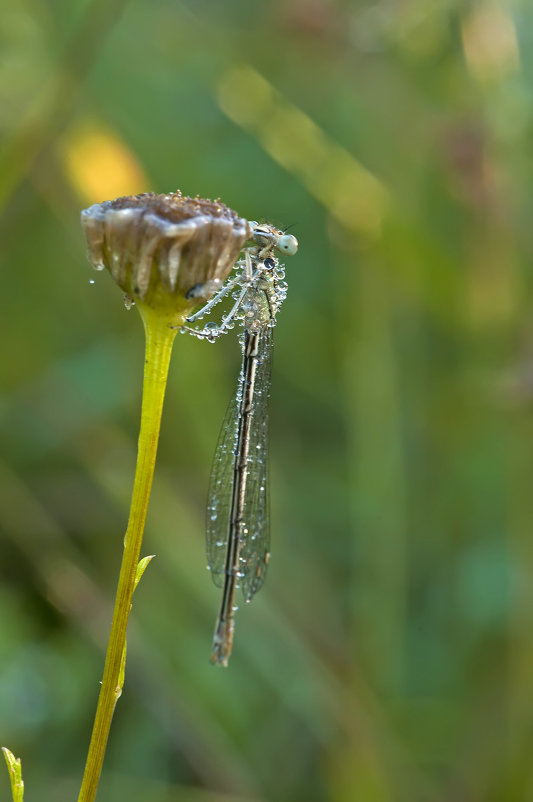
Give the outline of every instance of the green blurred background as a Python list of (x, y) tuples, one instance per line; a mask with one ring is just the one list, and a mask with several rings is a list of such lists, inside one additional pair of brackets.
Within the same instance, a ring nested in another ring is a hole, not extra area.
[[(79, 787), (99, 685), (134, 471), (143, 360), (143, 332), (137, 311), (126, 311), (110, 276), (93, 273), (87, 262), (78, 213), (92, 202), (148, 190), (220, 197), (243, 216), (292, 227), (301, 251), (287, 263), (289, 295), (277, 325), (271, 410), (272, 557), (267, 583), (252, 604), (238, 611), (235, 650), (227, 671), (207, 662), (219, 595), (205, 569), (203, 519), (210, 461), (241, 359), (235, 336), (211, 346), (188, 336), (177, 338), (165, 407), (158, 463), (143, 552), (156, 554), (135, 596), (125, 690), (115, 717), (98, 800), (112, 801), (522, 802), (533, 799), (533, 489), (533, 327), (530, 318), (532, 256), (533, 9), (529, 2), (277, 0), (187, 0), (0, 0), (0, 253), (1, 261), (0, 656), (0, 741), (22, 757), (28, 802), (74, 800)], [(0, 773), (0, 799), (8, 799), (7, 772)]]

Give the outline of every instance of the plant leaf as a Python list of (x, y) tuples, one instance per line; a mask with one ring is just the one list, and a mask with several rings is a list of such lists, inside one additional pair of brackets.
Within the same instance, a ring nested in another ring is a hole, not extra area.
[(136, 574), (135, 578), (134, 589), (136, 589), (139, 582), (142, 576), (148, 565), (154, 557), (156, 555), (148, 555), (140, 560), (137, 566)]
[(7, 764), (10, 777), (13, 802), (23, 802), (24, 788), (24, 784), (22, 779), (21, 762), (20, 758), (16, 758), (10, 750), (5, 747), (1, 747)]

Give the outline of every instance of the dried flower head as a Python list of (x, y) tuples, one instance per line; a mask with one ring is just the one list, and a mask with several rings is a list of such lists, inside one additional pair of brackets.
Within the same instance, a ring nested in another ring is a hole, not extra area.
[(197, 297), (199, 286), (214, 287), (222, 283), (231, 269), (251, 232), (248, 222), (218, 200), (185, 197), (179, 192), (159, 195), (151, 193), (124, 197), (91, 206), (80, 214), (87, 241), (89, 262), (98, 270), (107, 268), (121, 289), (132, 299), (151, 305)]

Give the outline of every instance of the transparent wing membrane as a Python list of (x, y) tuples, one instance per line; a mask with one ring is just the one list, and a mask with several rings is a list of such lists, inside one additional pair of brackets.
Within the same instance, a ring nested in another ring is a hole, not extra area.
[(228, 406), (219, 436), (211, 471), (208, 494), (206, 517), (206, 548), (208, 565), (215, 585), (222, 586), (225, 574), (226, 547), (233, 488), (232, 483), (236, 444), (239, 404), (235, 396)]
[[(272, 328), (266, 326), (261, 329), (258, 338), (259, 343), (248, 449), (248, 456), (246, 462), (243, 519), (239, 530), (240, 544), (240, 562), (237, 579), (237, 586), (241, 587), (245, 600), (249, 601), (262, 585), (265, 577), (270, 547), (268, 472), (268, 411), (270, 392), (273, 333)], [(236, 453), (239, 416), (243, 390), (242, 386), (244, 374), (241, 370), (238, 392), (229, 404), (222, 426), (213, 462), (208, 493), (206, 531), (207, 560), (216, 586), (222, 586), (226, 572), (226, 557), (232, 498), (235, 462), (241, 456)]]
[(246, 601), (249, 602), (264, 582), (270, 550), (270, 539), (269, 468), (268, 441), (273, 333), (272, 328), (264, 327), (260, 333), (260, 354), (258, 360), (251, 429), (243, 523), (241, 531), (239, 585)]

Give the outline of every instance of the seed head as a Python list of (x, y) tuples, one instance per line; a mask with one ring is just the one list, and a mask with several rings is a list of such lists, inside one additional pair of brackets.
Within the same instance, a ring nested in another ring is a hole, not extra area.
[(185, 197), (179, 192), (157, 195), (152, 193), (123, 197), (93, 205), (81, 213), (82, 226), (86, 235), (89, 261), (98, 271), (107, 268), (117, 283), (130, 299), (143, 302), (151, 306), (175, 301), (181, 304), (185, 297), (195, 297), (195, 288), (220, 284), (228, 275), (251, 232), (248, 222), (218, 200)]

